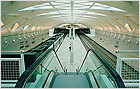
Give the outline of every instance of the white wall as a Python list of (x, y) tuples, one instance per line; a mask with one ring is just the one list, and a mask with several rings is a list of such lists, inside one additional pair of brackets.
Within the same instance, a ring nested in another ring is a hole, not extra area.
[[(136, 44), (136, 41), (139, 41), (139, 37), (137, 36), (128, 35), (126, 34), (127, 35), (121, 34), (116, 34), (116, 36), (114, 37), (115, 34), (113, 32), (112, 34), (111, 32), (112, 36), (108, 35), (111, 33), (105, 32), (106, 31), (103, 32), (96, 30), (96, 40), (98, 40), (98, 42), (99, 42), (103, 45), (107, 45), (111, 44), (112, 45), (118, 45), (118, 47), (117, 49), (120, 50), (139, 50), (139, 44), (140, 43)], [(131, 41), (130, 42), (128, 41), (131, 37)], [(110, 48), (109, 47), (108, 45), (108, 48), (109, 49), (112, 49)], [(125, 37), (125, 40), (122, 39)], [(115, 53), (115, 49), (113, 49), (111, 50), (114, 50)], [(100, 40), (101, 37), (102, 40)], [(107, 43), (109, 44), (104, 44)], [(136, 55), (138, 55), (137, 53)], [(117, 43), (118, 41), (118, 44)]]
[(95, 29), (91, 28), (90, 29), (90, 34), (86, 34), (86, 35), (91, 37), (95, 36)]
[[(6, 36), (1, 36), (1, 51), (19, 51), (20, 49), (20, 45), (21, 47), (20, 43), (23, 41), (24, 48), (27, 48), (24, 46), (29, 45), (29, 46), (34, 44), (37, 43), (38, 43), (44, 40), (41, 38), (45, 38), (44, 39), (49, 37), (48, 32), (48, 30), (44, 31), (36, 31), (19, 34), (15, 34)], [(34, 41), (36, 42), (34, 43), (32, 43)], [(15, 41), (13, 41), (14, 38)], [(27, 44), (26, 42), (27, 40)], [(27, 38), (24, 38), (25, 37)], [(19, 39), (20, 38), (22, 39)], [(33, 39), (34, 38), (36, 39)]]

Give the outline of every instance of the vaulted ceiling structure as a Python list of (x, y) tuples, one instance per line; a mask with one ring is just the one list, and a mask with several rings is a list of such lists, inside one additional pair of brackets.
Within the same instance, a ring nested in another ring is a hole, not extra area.
[(73, 23), (78, 24), (83, 24), (90, 28), (104, 30), (119, 32), (121, 32), (138, 35), (139, 33), (139, 1), (1, 1), (1, 35), (4, 35), (17, 33), (21, 33), (29, 31), (40, 30), (40, 29), (45, 30), (49, 30), (47, 29), (52, 28), (62, 24), (69, 24)]

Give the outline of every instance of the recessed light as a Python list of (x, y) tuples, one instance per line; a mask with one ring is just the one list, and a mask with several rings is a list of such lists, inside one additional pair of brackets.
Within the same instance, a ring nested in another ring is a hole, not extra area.
[(13, 39), (13, 42), (15, 42), (15, 39)]
[(117, 38), (120, 39), (120, 37)]
[(6, 44), (9, 42), (5, 41)]
[(125, 40), (125, 38), (121, 39), (124, 40)]
[(140, 42), (136, 41), (136, 45), (137, 44)]

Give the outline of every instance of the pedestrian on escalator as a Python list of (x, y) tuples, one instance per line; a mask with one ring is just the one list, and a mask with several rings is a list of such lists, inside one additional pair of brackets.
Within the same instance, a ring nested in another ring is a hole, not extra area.
[(71, 50), (71, 45), (70, 43), (69, 50), (70, 52)]

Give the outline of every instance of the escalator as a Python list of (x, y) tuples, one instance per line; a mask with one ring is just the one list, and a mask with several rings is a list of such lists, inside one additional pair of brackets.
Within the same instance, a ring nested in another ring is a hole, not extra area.
[[(106, 62), (115, 70), (116, 70), (117, 61), (117, 57), (109, 51), (95, 41), (86, 35), (82, 32), (79, 34), (78, 35), (86, 50), (93, 49), (95, 49)], [(121, 70), (126, 72), (122, 72), (121, 75), (122, 79), (133, 80), (139, 80), (139, 71), (135, 70), (133, 67), (128, 64), (124, 62), (122, 62), (122, 66), (128, 66), (124, 68), (121, 68), (123, 69)], [(127, 77), (126, 75), (127, 73)]]
[(49, 49), (42, 53), (38, 58), (21, 76), (18, 81), (15, 87), (16, 88), (123, 88), (125, 87), (119, 75), (104, 61), (103, 60), (96, 51), (92, 49), (88, 50), (86, 55), (80, 67), (75, 70), (77, 71), (73, 73), (69, 72), (67, 74), (67, 71), (63, 66), (56, 53), (55, 50), (51, 49)]
[(81, 75), (58, 75), (55, 80), (53, 85), (52, 88), (90, 88), (88, 81), (86, 77), (87, 76)]

